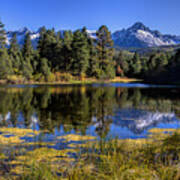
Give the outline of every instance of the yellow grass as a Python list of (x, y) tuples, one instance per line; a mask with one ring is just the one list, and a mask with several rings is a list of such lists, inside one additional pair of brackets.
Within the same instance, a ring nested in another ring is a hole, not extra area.
[(109, 81), (112, 82), (116, 82), (129, 83), (133, 82), (142, 81), (142, 80), (132, 78), (128, 78), (124, 77), (125, 78), (121, 77), (116, 77), (113, 79)]
[(84, 136), (72, 134), (68, 134), (70, 135), (60, 136), (56, 139), (63, 139), (68, 142), (69, 141), (83, 141), (94, 140), (97, 138), (93, 136)]
[[(67, 143), (68, 145), (66, 149), (58, 150), (51, 148), (47, 147), (47, 145), (51, 146), (56, 144), (53, 142), (49, 143), (43, 142), (35, 142), (27, 143), (20, 139), (21, 137), (31, 135), (37, 136), (41, 131), (34, 131), (30, 129), (6, 128), (0, 128), (0, 132), (3, 132), (0, 136), (0, 143), (5, 146), (10, 144), (21, 145), (23, 142), (24, 149), (20, 149), (23, 153), (14, 157), (9, 163), (15, 167), (10, 170), (10, 174), (17, 173), (15, 174), (29, 173), (32, 169), (33, 164), (37, 165), (42, 163), (47, 164), (52, 168), (54, 172), (63, 172), (70, 168), (70, 164), (71, 164), (77, 160), (69, 154), (78, 154), (83, 146), (85, 148), (90, 148), (94, 147), (99, 150), (100, 144), (94, 136), (87, 136), (72, 134), (57, 137), (56, 142), (60, 141)], [(172, 129), (163, 129), (156, 128), (149, 130), (149, 135), (147, 139), (134, 139), (116, 140), (112, 140), (112, 146), (105, 145), (104, 148), (115, 146), (115, 150), (117, 141), (117, 147), (125, 147), (125, 152), (131, 152), (138, 153), (138, 148), (145, 147), (148, 145), (159, 144), (157, 145), (161, 146), (163, 142), (162, 140), (171, 134), (164, 132), (179, 132), (180, 130)], [(114, 157), (103, 154), (95, 154), (93, 155), (105, 160), (106, 163), (111, 162), (111, 159), (107, 159)], [(95, 168), (93, 164), (87, 164), (83, 163), (84, 171), (88, 171), (87, 173)], [(25, 147), (29, 145), (40, 145), (44, 147), (39, 147), (37, 146), (34, 150), (28, 151), (25, 148)], [(8, 158), (5, 154), (0, 154), (0, 160)], [(7, 137), (3, 137), (8, 134), (12, 134), (15, 136)], [(138, 172), (142, 170), (142, 174), (144, 170), (140, 169), (132, 169)], [(84, 144), (75, 143), (79, 141), (85, 141)], [(127, 173), (131, 173), (131, 169), (129, 169)], [(121, 158), (121, 153), (117, 157)], [(86, 156), (81, 155), (81, 159)]]
[[(16, 81), (13, 83), (19, 84), (23, 84), (30, 85), (34, 84), (39, 85), (53, 85), (70, 84), (83, 84), (100, 83), (109, 83), (116, 82), (127, 83), (136, 82), (143, 81), (138, 79), (133, 78), (121, 77), (116, 77), (113, 79), (105, 80), (101, 80), (94, 78), (82, 78), (84, 79), (75, 78), (71, 80), (71, 79), (67, 81), (48, 81), (50, 82), (42, 81), (33, 81), (35, 80), (27, 81)], [(1, 84), (7, 84), (7, 81), (2, 81)]]

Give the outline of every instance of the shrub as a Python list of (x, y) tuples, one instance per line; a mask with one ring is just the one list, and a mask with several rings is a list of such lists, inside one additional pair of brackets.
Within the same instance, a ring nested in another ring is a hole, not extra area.
[(41, 81), (42, 80), (42, 76), (44, 76), (40, 73), (36, 74), (33, 76), (34, 81)]
[(74, 77), (69, 73), (63, 73), (57, 72), (56, 71), (55, 76), (56, 81), (65, 81), (66, 82), (74, 79)]
[(55, 82), (56, 81), (56, 77), (55, 74), (51, 73), (46, 77), (46, 80), (49, 82)]
[(86, 76), (86, 74), (85, 73), (81, 73), (80, 78), (81, 81), (85, 80)]
[(11, 76), (7, 76), (7, 81), (8, 83), (17, 84), (23, 83), (25, 81), (24, 77), (23, 77), (19, 75), (9, 75)]

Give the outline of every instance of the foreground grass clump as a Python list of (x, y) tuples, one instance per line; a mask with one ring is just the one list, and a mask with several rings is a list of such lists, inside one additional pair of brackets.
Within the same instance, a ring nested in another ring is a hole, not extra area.
[(143, 140), (112, 140), (107, 142), (105, 141), (95, 144), (85, 150), (88, 151), (91, 149), (91, 151), (82, 156), (80, 161), (69, 175), (69, 180), (84, 179), (93, 179), (110, 180), (108, 179), (117, 180), (134, 180), (138, 179), (155, 180), (180, 180), (180, 134), (175, 133), (171, 136), (169, 135), (156, 141), (151, 139)]
[[(55, 141), (47, 142), (42, 140), (41, 136), (43, 136), (43, 132), (39, 131), (33, 131), (32, 129), (10, 128), (6, 128), (2, 127), (0, 130), (0, 141), (1, 145), (0, 150), (0, 179), (46, 179), (53, 179), (57, 177), (60, 178), (61, 174), (66, 174), (68, 168), (68, 171), (74, 163), (78, 154), (80, 154), (81, 148), (88, 141), (95, 140), (95, 137), (77, 135), (73, 134), (69, 135), (56, 137)], [(30, 139), (32, 141), (26, 141), (26, 138)], [(62, 176), (65, 177), (65, 175)]]
[(39, 132), (31, 129), (27, 129), (13, 128), (0, 128), (0, 144), (5, 145), (11, 145), (23, 143), (24, 141), (24, 140), (20, 138), (23, 137), (31, 137), (35, 136), (39, 134)]
[[(153, 129), (149, 131), (149, 136), (147, 139), (129, 140), (131, 139), (123, 140), (114, 139), (112, 140), (105, 140), (95, 141), (95, 138), (90, 136), (72, 135), (61, 136), (57, 137), (56, 141), (66, 144), (68, 146), (59, 150), (55, 149), (53, 145), (43, 143), (39, 146), (34, 146), (35, 148), (28, 151), (16, 152), (17, 155), (9, 161), (7, 166), (7, 162), (8, 157), (1, 152), (0, 153), (1, 162), (0, 163), (0, 171), (2, 179), (32, 180), (36, 179), (41, 180), (62, 180), (60, 179), (69, 180), (113, 180), (180, 180), (180, 134), (179, 130), (169, 129)], [(16, 130), (16, 135), (20, 135), (23, 133)], [(28, 146), (28, 144), (24, 143), (22, 144)], [(29, 130), (25, 133), (29, 134)], [(4, 133), (8, 131), (5, 129)], [(2, 171), (3, 167), (5, 171)]]
[[(68, 166), (68, 168), (64, 168), (59, 169), (58, 173), (52, 165), (41, 163), (35, 165), (37, 166), (32, 166), (31, 171), (22, 175), (20, 179), (26, 179), (30, 180), (34, 179), (45, 180), (57, 179), (78, 180), (94, 180), (98, 179), (103, 180), (144, 180), (180, 180), (180, 135), (178, 131), (173, 133), (172, 135), (168, 134), (164, 134), (167, 130), (155, 129), (151, 131), (150, 138), (139, 140), (115, 140), (90, 142), (84, 146), (82, 151), (77, 158), (73, 166)], [(155, 139), (155, 134), (163, 133), (160, 137)], [(41, 172), (46, 171), (46, 176)], [(70, 136), (66, 139), (70, 140)]]

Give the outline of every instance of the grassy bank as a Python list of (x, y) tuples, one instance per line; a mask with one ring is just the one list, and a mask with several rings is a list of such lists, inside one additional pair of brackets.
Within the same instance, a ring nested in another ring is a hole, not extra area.
[[(119, 140), (117, 139), (105, 141), (106, 140), (96, 141), (94, 137), (89, 136), (71, 135), (57, 137), (57, 139), (64, 143), (68, 144), (68, 148), (61, 148), (61, 150), (57, 150), (53, 148), (53, 143), (33, 142), (35, 143), (26, 143), (19, 137), (26, 136), (33, 136), (38, 135), (38, 132), (31, 132), (30, 130), (6, 129), (0, 130), (5, 134), (15, 134), (8, 143), (2, 139), (2, 135), (0, 135), (1, 142), (0, 171), (1, 179), (9, 179), (32, 180), (36, 179), (41, 180), (56, 180), (60, 179), (73, 180), (94, 180), (98, 179), (103, 180), (135, 180), (139, 179), (154, 180), (180, 180), (180, 131), (172, 129), (153, 129), (149, 131), (149, 136), (147, 139), (131, 140), (130, 139), (124, 140)], [(9, 152), (8, 154), (3, 153), (7, 147)], [(35, 148), (27, 150), (31, 145)], [(82, 142), (80, 144), (75, 142)]]
[(66, 80), (62, 80), (42, 81), (28, 80), (30, 81), (25, 80), (21, 80), (17, 78), (11, 78), (7, 80), (0, 80), (0, 84), (4, 85), (5, 84), (27, 84), (48, 85), (55, 85), (68, 84), (66, 85), (73, 84), (84, 84), (101, 83), (113, 83), (117, 82), (122, 83), (127, 83), (138, 82), (142, 81), (134, 78), (119, 77), (115, 77), (114, 79), (105, 80), (92, 78), (85, 78), (81, 79), (77, 78), (74, 77)]

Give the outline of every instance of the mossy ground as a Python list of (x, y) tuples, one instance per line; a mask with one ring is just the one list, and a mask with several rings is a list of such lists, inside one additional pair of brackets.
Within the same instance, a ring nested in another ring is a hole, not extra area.
[(56, 142), (68, 144), (65, 148), (58, 150), (53, 147), (54, 143), (38, 142), (27, 142), (21, 138), (27, 136), (38, 136), (40, 132), (29, 129), (7, 128), (0, 128), (0, 140), (1, 144), (0, 151), (0, 175), (1, 179), (25, 179), (32, 180), (36, 179), (41, 180), (55, 180), (60, 179), (77, 180), (89, 180), (93, 179), (108, 180), (134, 180), (138, 179), (155, 180), (180, 180), (180, 130), (170, 129), (151, 129), (149, 132), (149, 137), (146, 139), (130, 140), (132, 139), (120, 140), (116, 139), (105, 141), (107, 140), (98, 140), (94, 137), (89, 136), (73, 135), (74, 134), (57, 137)]

